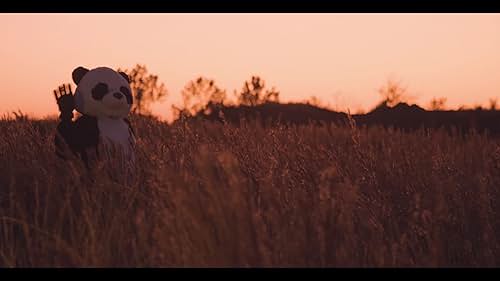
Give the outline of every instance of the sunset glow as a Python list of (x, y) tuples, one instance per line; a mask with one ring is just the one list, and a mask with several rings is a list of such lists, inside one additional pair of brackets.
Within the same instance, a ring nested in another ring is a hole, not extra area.
[(1, 93), (0, 113), (18, 110), (40, 117), (58, 112), (51, 91), (62, 83), (70, 83), (72, 70), (79, 65), (91, 68), (102, 66), (130, 68), (138, 63), (145, 64), (150, 72), (159, 75), (160, 80), (166, 84), (169, 94), (165, 101), (154, 105), (153, 112), (167, 118), (170, 114), (170, 104), (180, 102), (180, 92), (187, 82), (201, 75), (211, 78), (232, 96), (233, 89), (240, 90), (244, 82), (254, 75), (260, 75), (269, 87), (275, 86), (280, 92), (282, 101), (302, 101), (314, 95), (337, 110), (370, 110), (381, 99), (376, 90), (389, 78), (400, 80), (416, 103), (425, 107), (433, 97), (446, 97), (448, 108), (456, 108), (461, 105), (487, 105), (489, 98), (500, 98), (500, 14), (0, 14), (0, 35), (2, 39), (0, 87)]

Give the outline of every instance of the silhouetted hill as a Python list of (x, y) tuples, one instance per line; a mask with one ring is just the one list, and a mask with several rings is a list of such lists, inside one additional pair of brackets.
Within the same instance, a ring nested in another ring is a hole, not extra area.
[[(315, 123), (328, 122), (342, 122), (347, 121), (347, 115), (344, 113), (336, 112), (320, 108), (307, 104), (291, 103), (287, 104), (275, 103), (267, 103), (255, 106), (234, 106), (222, 107), (220, 110), (223, 114), (225, 120), (231, 123), (238, 125), (241, 120), (259, 120), (264, 124), (268, 124), (278, 122), (284, 124), (307, 124), (311, 122)], [(216, 121), (221, 121), (221, 117), (218, 111), (214, 111), (210, 114), (206, 115), (200, 115), (199, 117), (209, 120)]]
[(381, 125), (385, 127), (392, 127), (405, 130), (412, 130), (420, 128), (444, 128), (448, 130), (454, 130), (465, 133), (472, 129), (482, 132), (488, 131), (490, 134), (500, 135), (500, 111), (496, 110), (473, 110), (451, 111), (428, 111), (415, 105), (410, 106), (404, 103), (400, 103), (394, 107), (380, 107), (366, 114), (353, 116), (357, 123), (365, 126), (376, 125)]
[[(500, 135), (500, 110), (473, 110), (451, 111), (428, 111), (416, 105), (409, 105), (405, 103), (401, 103), (393, 107), (381, 106), (366, 114), (357, 114), (352, 116), (358, 126), (375, 126), (392, 127), (406, 131), (422, 128), (444, 128), (450, 131), (455, 131), (465, 133), (473, 129), (482, 132), (486, 131), (494, 135)], [(241, 120), (259, 120), (264, 125), (269, 125), (277, 123), (286, 124), (304, 124), (313, 123), (317, 124), (326, 123), (347, 124), (348, 118), (346, 113), (337, 112), (307, 104), (293, 103), (288, 104), (268, 103), (262, 105), (252, 106), (233, 106), (223, 107), (208, 114), (200, 114), (196, 117), (214, 121), (222, 121), (220, 111), (227, 122), (239, 125)]]

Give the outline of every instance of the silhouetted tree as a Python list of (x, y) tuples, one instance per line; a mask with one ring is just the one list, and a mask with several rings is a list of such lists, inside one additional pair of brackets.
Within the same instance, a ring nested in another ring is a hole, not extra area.
[(497, 109), (497, 105), (498, 101), (497, 98), (490, 98), (489, 101), (489, 106), (490, 110), (495, 110)]
[(446, 101), (447, 99), (443, 97), (441, 98), (433, 98), (430, 103), (429, 106), (431, 110), (443, 110), (445, 106)]
[(314, 96), (311, 96), (307, 101), (307, 103), (313, 106), (320, 107), (321, 107), (322, 102), (321, 101), (318, 97)]
[(389, 79), (384, 86), (380, 87), (378, 91), (380, 95), (381, 95), (383, 99), (381, 103), (380, 103), (378, 107), (385, 106), (393, 107), (399, 103), (404, 102), (409, 102), (410, 98), (407, 93), (407, 88), (402, 86), (400, 82)]
[(245, 83), (242, 90), (237, 97), (238, 103), (242, 105), (253, 106), (264, 103), (269, 102), (279, 102), (279, 93), (274, 87), (270, 90), (265, 90), (265, 82), (258, 76), (252, 76), (251, 81), (245, 81)]
[(181, 93), (183, 100), (183, 104), (182, 108), (172, 106), (175, 115), (180, 116), (180, 115), (193, 116), (200, 112), (208, 114), (215, 109), (220, 108), (226, 102), (226, 91), (221, 89), (215, 84), (214, 80), (203, 77), (198, 77), (198, 78), (187, 83)]
[(122, 71), (128, 74), (131, 80), (130, 85), (133, 93), (134, 99), (134, 103), (131, 111), (140, 114), (149, 112), (149, 107), (151, 103), (158, 101), (167, 96), (168, 93), (164, 84), (159, 82), (157, 75), (150, 74), (147, 69), (145, 65), (137, 64), (134, 68), (130, 70), (126, 69), (124, 70), (118, 69), (118, 71)]

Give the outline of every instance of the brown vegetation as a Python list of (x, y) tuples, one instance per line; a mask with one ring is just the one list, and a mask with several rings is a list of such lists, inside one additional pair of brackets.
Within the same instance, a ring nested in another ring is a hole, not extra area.
[(87, 173), (78, 161), (62, 162), (54, 155), (53, 139), (56, 124), (54, 120), (0, 119), (0, 266), (33, 266), (499, 266), (500, 260), (500, 141), (477, 134), (457, 138), (440, 130), (422, 130), (407, 134), (390, 129), (374, 128), (358, 129), (351, 118), (351, 127), (305, 125), (262, 127), (258, 122), (246, 121), (239, 126), (201, 121), (179, 122), (169, 126), (152, 118), (131, 116), (138, 138), (136, 174), (130, 184), (124, 185), (109, 175), (120, 171), (99, 168)]

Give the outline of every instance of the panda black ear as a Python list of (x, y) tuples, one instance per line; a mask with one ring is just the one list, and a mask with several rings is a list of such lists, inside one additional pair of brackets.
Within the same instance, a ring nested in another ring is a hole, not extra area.
[(119, 74), (124, 77), (127, 81), (129, 83), (130, 83), (130, 79), (128, 75), (124, 72), (121, 72), (120, 70)]
[(72, 76), (74, 83), (78, 85), (81, 80), (83, 77), (89, 70), (85, 68), (80, 66), (73, 70), (72, 75)]

